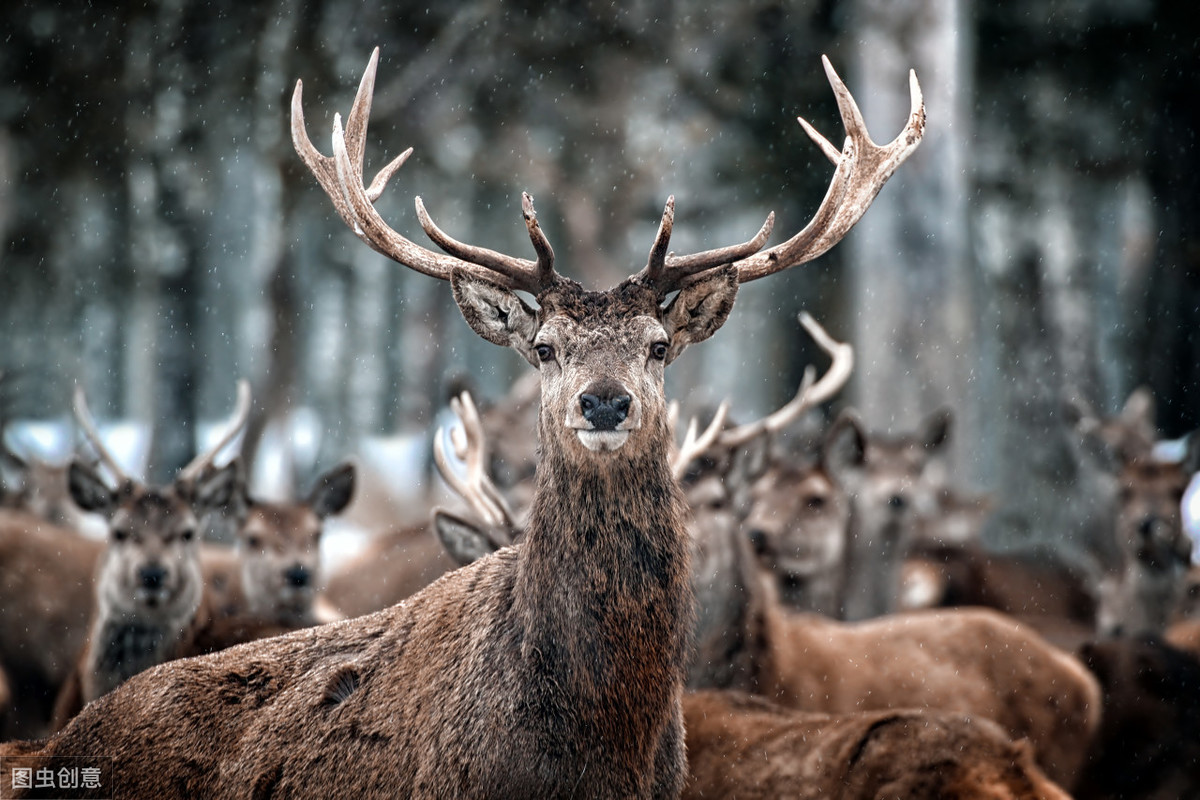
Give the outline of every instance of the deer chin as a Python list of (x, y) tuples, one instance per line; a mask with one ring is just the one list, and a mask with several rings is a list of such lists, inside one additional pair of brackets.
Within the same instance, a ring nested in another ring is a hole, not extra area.
[(577, 429), (576, 433), (581, 443), (589, 450), (595, 452), (611, 452), (620, 448), (629, 439), (629, 430), (600, 431), (588, 429)]

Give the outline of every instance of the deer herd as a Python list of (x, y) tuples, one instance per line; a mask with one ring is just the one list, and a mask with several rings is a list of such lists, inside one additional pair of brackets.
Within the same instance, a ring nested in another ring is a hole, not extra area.
[[(940, 408), (902, 432), (872, 430), (849, 408), (825, 424), (821, 411), (850, 378), (855, 354), (805, 314), (799, 321), (832, 362), (820, 379), (810, 367), (792, 401), (762, 419), (735, 425), (725, 402), (702, 425), (665, 398), (664, 371), (687, 347), (713, 336), (731, 314), (739, 285), (817, 259), (848, 232), (924, 135), (925, 108), (913, 74), (909, 122), (890, 144), (875, 145), (848, 90), (825, 60), (847, 135), (841, 150), (799, 120), (836, 169), (814, 218), (789, 240), (765, 249), (774, 216), (747, 243), (681, 256), (669, 251), (675, 199), (668, 200), (645, 266), (608, 291), (591, 291), (559, 273), (528, 194), (521, 203), (534, 261), (459, 242), (434, 224), (418, 197), (415, 213), (440, 253), (419, 246), (387, 225), (373, 206), (411, 149), (364, 183), (363, 160), (378, 54), (374, 52), (345, 123), (335, 115), (330, 157), (308, 140), (298, 80), (290, 106), (293, 144), (347, 226), (369, 246), (403, 266), (447, 282), (467, 324), (484, 340), (513, 349), (534, 367), (538, 379), (483, 407), (467, 391), (450, 402), (460, 422), (435, 436), (434, 461), (457, 500), (419, 524), (381, 529), (363, 556), (323, 575), (318, 552), (324, 521), (352, 503), (356, 467), (344, 462), (319, 477), (308, 496), (281, 503), (252, 498), (240, 458), (219, 459), (234, 447), (252, 406), (244, 381), (221, 437), (163, 487), (130, 476), (106, 446), (78, 389), (73, 408), (88, 449), (60, 468), (8, 451), (0, 543), (0, 797), (34, 796), (2, 767), (6, 759), (44, 767), (62, 758), (111, 760), (114, 797), (532, 797), (943, 798), (1188, 797), (1200, 794), (1200, 714), (1187, 713), (1200, 687), (1200, 631), (1191, 620), (1191, 546), (1180, 519), (1182, 494), (1200, 463), (1199, 436), (1175, 462), (1158, 457), (1151, 399), (1138, 391), (1121, 414), (1108, 419), (1076, 402), (1068, 411), (1107, 488), (1096, 500), (1108, 546), (1094, 557), (988, 550), (981, 535), (991, 503), (954, 485), (945, 454), (954, 416)], [(103, 541), (76, 531), (80, 514), (104, 520)]]

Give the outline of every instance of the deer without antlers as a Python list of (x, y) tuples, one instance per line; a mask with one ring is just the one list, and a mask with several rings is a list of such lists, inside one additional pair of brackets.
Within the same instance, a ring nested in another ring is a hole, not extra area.
[[(761, 252), (771, 221), (749, 243), (682, 257), (668, 253), (674, 202), (669, 200), (645, 269), (606, 292), (589, 291), (559, 274), (527, 194), (521, 206), (537, 260), (527, 261), (458, 242), (433, 225), (418, 199), (420, 224), (447, 256), (418, 247), (386, 225), (372, 204), (409, 153), (386, 166), (368, 189), (360, 178), (378, 50), (372, 55), (344, 130), (335, 117), (332, 158), (320, 154), (306, 136), (298, 81), (291, 106), (294, 145), (351, 229), (371, 246), (407, 267), (450, 282), (455, 300), (472, 330), (488, 341), (512, 348), (540, 371), (542, 400), (538, 428), (542, 452), (524, 540), (444, 577), (403, 604), (366, 616), (166, 665), (138, 676), (92, 705), (33, 757), (91, 753), (112, 755), (124, 789), (139, 796), (167, 793), (226, 795), (253, 788), (258, 795), (303, 793), (336, 779), (342, 796), (650, 797), (678, 795), (686, 772), (680, 702), (692, 609), (684, 502), (671, 471), (663, 371), (688, 345), (708, 339), (729, 316), (739, 284), (812, 260), (840, 240), (923, 135), (924, 112), (914, 76), (910, 120), (896, 141), (882, 147), (872, 144), (850, 94), (827, 65), (849, 135), (840, 153), (806, 124), (806, 130), (837, 165), (832, 186), (811, 224), (782, 245)], [(529, 307), (515, 289), (533, 292), (539, 309)]]

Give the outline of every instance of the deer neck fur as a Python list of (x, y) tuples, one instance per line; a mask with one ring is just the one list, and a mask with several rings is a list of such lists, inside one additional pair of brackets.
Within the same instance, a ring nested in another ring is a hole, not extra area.
[(537, 473), (537, 489), (519, 562), (514, 609), (524, 623), (523, 655), (568, 684), (561, 687), (565, 698), (599, 703), (601, 708), (640, 706), (653, 698), (635, 696), (639, 688), (667, 696), (653, 699), (657, 704), (680, 692), (692, 620), (689, 547), (686, 536), (684, 499), (666, 464), (667, 432), (661, 421), (650, 446), (626, 454), (623, 449), (605, 458), (575, 458), (550, 432), (544, 415), (540, 431), (544, 449)]
[(159, 609), (134, 609), (111, 602), (102, 586), (98, 594), (99, 602), (89, 635), (82, 678), (83, 701), (88, 702), (110, 691), (137, 673), (176, 657), (201, 618), (202, 580), (198, 565), (190, 577), (186, 592), (167, 607)]

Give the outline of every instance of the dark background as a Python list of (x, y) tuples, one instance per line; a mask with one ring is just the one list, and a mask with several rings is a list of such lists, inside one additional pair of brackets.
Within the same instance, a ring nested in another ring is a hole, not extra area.
[(1184, 4), (1131, 0), (722, 2), (426, 3), (175, 2), (89, 5), (27, 0), (0, 9), (0, 342), (5, 413), (19, 420), (67, 420), (72, 384), (81, 382), (101, 419), (130, 419), (154, 429), (147, 475), (161, 480), (192, 456), (197, 425), (229, 413), (238, 376), (252, 380), (257, 406), (254, 433), (305, 408), (321, 438), (306, 468), (325, 466), (380, 437), (426, 434), (452, 380), (464, 374), (485, 398), (498, 397), (527, 368), (518, 357), (478, 340), (460, 320), (445, 285), (395, 266), (353, 239), (292, 150), (286, 122), (292, 86), (302, 77), (310, 137), (327, 154), (333, 112), (346, 114), (372, 47), (382, 50), (367, 156), (369, 174), (409, 145), (416, 151), (378, 204), (393, 227), (422, 242), (411, 201), (419, 193), (439, 225), (458, 238), (529, 257), (518, 197), (529, 190), (564, 272), (600, 289), (642, 266), (667, 194), (678, 199), (673, 248), (682, 252), (744, 241), (774, 209), (778, 242), (804, 225), (822, 196), (833, 169), (794, 121), (801, 114), (837, 145), (843, 135), (818, 56), (827, 53), (858, 99), (875, 139), (891, 140), (908, 114), (907, 69), (915, 68), (926, 94), (927, 138), (844, 243), (811, 265), (745, 287), (727, 329), (674, 366), (668, 390), (691, 410), (728, 395), (741, 419), (766, 412), (790, 395), (806, 362), (821, 360), (794, 320), (804, 308), (857, 348), (856, 379), (834, 406), (853, 405), (878, 429), (907, 430), (940, 405), (956, 411), (954, 474), (963, 486), (995, 492), (999, 512), (988, 535), (997, 546), (1082, 542), (1092, 508), (1086, 464), (1060, 407), (1077, 397), (1110, 414), (1138, 384), (1153, 388), (1163, 435), (1178, 437), (1200, 424), (1198, 333), (1197, 23)]

